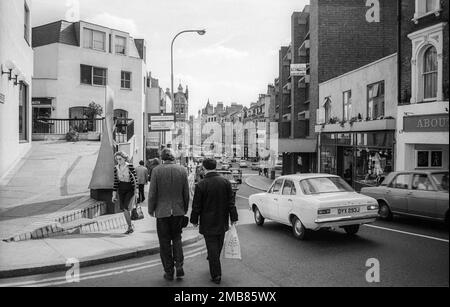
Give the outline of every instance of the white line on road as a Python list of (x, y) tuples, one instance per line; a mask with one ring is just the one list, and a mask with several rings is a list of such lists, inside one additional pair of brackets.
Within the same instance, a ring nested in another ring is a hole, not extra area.
[(235, 196), (243, 199), (248, 200), (249, 198), (241, 196), (242, 195), (237, 195)]
[[(138, 263), (117, 267), (80, 274), (80, 280), (95, 278), (95, 276), (101, 277), (106, 276), (113, 275), (140, 270), (158, 265), (160, 265), (160, 259), (156, 259), (154, 260)], [(67, 283), (65, 275), (64, 277), (59, 277), (37, 280), (21, 282), (6, 284), (0, 284), (0, 287), (10, 287), (33, 286), (40, 286), (64, 284)], [(205, 251), (205, 247), (204, 246), (196, 248), (187, 252), (185, 258), (190, 258), (195, 256)], [(87, 278), (83, 276), (89, 276), (94, 274), (94, 277)]]
[(388, 228), (372, 225), (365, 224), (364, 226), (368, 227), (373, 228), (390, 231), (400, 233), (409, 235), (414, 236), (430, 239), (439, 241), (449, 243), (449, 240), (445, 239), (428, 236), (414, 233), (402, 231), (394, 229)]

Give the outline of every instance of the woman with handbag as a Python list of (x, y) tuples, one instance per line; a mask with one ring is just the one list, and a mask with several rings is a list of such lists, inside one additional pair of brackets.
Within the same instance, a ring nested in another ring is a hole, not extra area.
[(120, 151), (115, 153), (114, 157), (117, 163), (117, 164), (114, 168), (114, 170), (113, 203), (119, 198), (120, 208), (124, 213), (125, 218), (128, 225), (128, 229), (124, 234), (129, 234), (133, 233), (133, 226), (131, 220), (130, 212), (137, 198), (139, 193), (137, 180), (136, 173), (133, 165), (128, 162), (128, 155), (125, 153)]

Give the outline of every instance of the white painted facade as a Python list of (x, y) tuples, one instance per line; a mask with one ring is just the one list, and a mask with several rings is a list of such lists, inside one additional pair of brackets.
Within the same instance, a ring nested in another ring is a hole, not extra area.
[(31, 47), (31, 28), (29, 28), (28, 41), (25, 38), (24, 24), (25, 16), (25, 7), (27, 7), (29, 12), (28, 24), (31, 25), (32, 8), (31, 4), (31, 0), (20, 1), (14, 0), (0, 0), (0, 61), (1, 69), (4, 73), (8, 71), (5, 66), (8, 61), (13, 61), (15, 65), (22, 73), (23, 81), (27, 88), (26, 107), (26, 115), (23, 121), (26, 124), (24, 130), (24, 139), (19, 139), (19, 97), (20, 85), (14, 85), (14, 80), (8, 80), (8, 75), (3, 73), (0, 77), (0, 179), (5, 177), (28, 151), (31, 147), (31, 96), (33, 69), (33, 51)]
[[(52, 98), (52, 109), (51, 118), (69, 118), (69, 108), (74, 107), (87, 107), (92, 101), (104, 106), (105, 102), (105, 86), (90, 85), (82, 84), (80, 76), (81, 72), (80, 65), (87, 65), (107, 69), (107, 85), (113, 90), (115, 99), (114, 104), (114, 109), (121, 109), (128, 112), (128, 118), (135, 120), (135, 140), (136, 146), (133, 154), (135, 162), (144, 158), (144, 147), (143, 138), (144, 124), (143, 117), (145, 110), (145, 89), (146, 63), (140, 57), (133, 38), (127, 33), (80, 21), (80, 47), (61, 43), (55, 43), (34, 48), (35, 53), (33, 87), (32, 98)], [(84, 37), (84, 28), (100, 31), (106, 34), (105, 51), (100, 51), (83, 47)], [(116, 36), (126, 37), (126, 50), (125, 55), (115, 53), (115, 41)], [(131, 89), (121, 89), (121, 71), (131, 72)], [(109, 52), (110, 38), (112, 38), (112, 53)]]
[(345, 74), (322, 83), (319, 86), (319, 98), (320, 106), (319, 111), (320, 115), (317, 124), (324, 124), (324, 103), (328, 97), (331, 102), (330, 107), (330, 118), (337, 117), (341, 120), (343, 119), (343, 93), (347, 91), (351, 90), (351, 94), (352, 104), (350, 118), (357, 116), (361, 114), (363, 120), (368, 116), (367, 103), (368, 99), (367, 86), (380, 81), (384, 81), (384, 98), (385, 104), (384, 117), (395, 117), (397, 113), (397, 55), (394, 54)]

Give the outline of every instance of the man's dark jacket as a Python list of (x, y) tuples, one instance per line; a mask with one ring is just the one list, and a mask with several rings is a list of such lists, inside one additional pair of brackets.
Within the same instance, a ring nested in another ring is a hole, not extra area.
[(185, 168), (172, 162), (165, 162), (164, 164), (160, 165), (153, 169), (150, 184), (148, 202), (148, 211), (150, 215), (154, 213), (156, 218), (163, 218), (172, 216), (182, 216), (186, 214), (188, 210), (189, 200), (189, 186), (187, 172)]
[(199, 232), (204, 235), (220, 235), (225, 233), (229, 228), (229, 218), (233, 223), (239, 219), (235, 205), (235, 201), (231, 184), (229, 181), (215, 172), (211, 172), (206, 174), (203, 180), (198, 183), (195, 189), (192, 211), (190, 220), (192, 224), (199, 224), (200, 226)]

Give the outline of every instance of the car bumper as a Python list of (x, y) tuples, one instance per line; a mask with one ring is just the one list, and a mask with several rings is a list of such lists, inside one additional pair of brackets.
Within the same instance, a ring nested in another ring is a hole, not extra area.
[(350, 216), (346, 216), (331, 218), (324, 218), (316, 219), (315, 222), (316, 226), (316, 230), (321, 228), (338, 227), (346, 226), (351, 225), (362, 224), (373, 223), (380, 216), (377, 214), (371, 214), (367, 215), (354, 217)]

